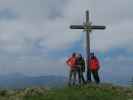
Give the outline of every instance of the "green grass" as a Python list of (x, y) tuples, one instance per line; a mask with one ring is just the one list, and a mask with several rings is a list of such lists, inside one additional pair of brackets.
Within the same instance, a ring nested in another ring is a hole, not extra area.
[(68, 87), (61, 89), (55, 89), (51, 90), (47, 93), (43, 95), (42, 93), (42, 95), (30, 96), (25, 96), (25, 100), (133, 100), (132, 97), (133, 99), (133, 91), (129, 89), (125, 88), (109, 86), (101, 85), (102, 86), (92, 85), (87, 85), (89, 86), (80, 87), (82, 88), (76, 87), (68, 88)]
[(97, 85), (92, 84), (88, 85), (80, 87), (70, 87), (72, 88), (66, 87), (58, 89), (54, 88), (55, 89), (38, 88), (31, 88), (20, 90), (4, 91), (0, 91), (0, 100), (133, 100), (133, 88), (129, 88), (114, 86), (107, 84)]

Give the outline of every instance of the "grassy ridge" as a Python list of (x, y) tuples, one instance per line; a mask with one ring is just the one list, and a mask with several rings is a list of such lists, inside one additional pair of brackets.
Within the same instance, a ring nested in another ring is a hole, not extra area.
[(0, 92), (0, 100), (133, 100), (133, 92), (132, 88), (127, 88), (115, 86), (105, 84), (101, 85), (96, 85), (90, 84), (92, 85), (88, 85), (81, 87), (73, 87), (69, 88), (67, 87), (59, 89), (55, 89), (37, 88), (32, 88), (20, 90), (14, 91), (11, 92), (13, 93), (4, 93)]
[(130, 89), (118, 87), (116, 87), (108, 85), (102, 85), (98, 86), (94, 85), (87, 85), (89, 86), (80, 87), (82, 88), (75, 87), (71, 88), (67, 88), (56, 90), (49, 91), (49, 93), (44, 95), (36, 96), (27, 96), (26, 95), (25, 100), (131, 100), (133, 97), (133, 91)]

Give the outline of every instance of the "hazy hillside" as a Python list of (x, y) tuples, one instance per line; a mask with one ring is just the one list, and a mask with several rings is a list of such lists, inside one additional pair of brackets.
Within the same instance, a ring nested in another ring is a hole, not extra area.
[[(65, 83), (66, 85), (68, 81), (66, 77), (60, 76), (49, 75), (45, 76), (27, 76), (20, 73), (15, 73), (11, 74), (5, 75), (0, 75), (0, 88), (9, 89), (18, 89), (30, 87), (44, 86), (47, 87), (61, 87), (65, 85)], [(122, 78), (124, 77), (120, 78), (112, 78), (112, 80), (109, 76), (109, 78), (104, 77), (104, 81), (103, 79), (102, 82), (115, 84), (116, 85), (128, 85), (130, 80), (131, 79)]]
[(0, 100), (133, 100), (133, 88), (130, 87), (130, 88), (121, 87), (113, 86), (109, 84), (96, 85), (90, 84), (92, 85), (88, 85), (81, 87), (75, 87), (67, 88), (69, 87), (54, 89), (50, 89), (42, 87), (40, 88), (28, 88), (20, 90), (0, 90)]
[(53, 75), (49, 76), (51, 75), (47, 76), (38, 76), (34, 77), (30, 76), (26, 76), (22, 74), (18, 73), (13, 73), (15, 74), (4, 75), (0, 75), (0, 88), (4, 88), (8, 89), (7, 88), (15, 89), (22, 88), (31, 87), (35, 86), (33, 87), (40, 86), (45, 86), (52, 87), (63, 86), (66, 82), (66, 78), (61, 76), (51, 76)]

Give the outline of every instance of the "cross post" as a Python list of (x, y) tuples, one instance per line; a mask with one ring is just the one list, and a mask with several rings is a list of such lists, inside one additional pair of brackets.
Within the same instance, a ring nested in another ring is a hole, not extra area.
[(89, 16), (89, 12), (87, 9), (86, 14), (86, 22), (82, 25), (72, 25), (71, 24), (70, 29), (83, 29), (86, 33), (86, 64), (88, 69), (89, 67), (89, 63), (88, 63), (90, 60), (90, 34), (92, 30), (97, 30), (95, 29), (100, 30), (102, 30), (106, 28), (105, 26), (92, 25), (92, 22), (91, 24)]
[(90, 60), (90, 36), (91, 28), (88, 26), (92, 26), (90, 25), (91, 23), (89, 21), (89, 11), (86, 11), (86, 20), (85, 27), (86, 31), (85, 29), (86, 33), (86, 57), (87, 55), (86, 60), (87, 68), (89, 68), (89, 66), (87, 62)]

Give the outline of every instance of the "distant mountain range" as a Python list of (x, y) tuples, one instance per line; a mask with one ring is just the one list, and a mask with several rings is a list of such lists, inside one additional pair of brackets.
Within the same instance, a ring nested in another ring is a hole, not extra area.
[[(61, 87), (65, 85), (66, 83), (67, 85), (67, 81), (68, 81), (66, 77), (60, 76), (49, 75), (45, 76), (27, 76), (20, 73), (15, 73), (11, 74), (5, 75), (0, 75), (0, 88), (9, 89), (18, 89), (30, 87), (39, 87), (37, 86), (44, 87), (42, 86), (47, 87)], [(129, 85), (129, 79), (122, 77), (118, 77), (112, 78), (114, 77), (109, 77), (105, 76), (104, 78), (105, 79), (101, 81), (103, 82), (112, 83), (118, 85)]]
[(0, 88), (7, 88), (5, 89), (12, 88), (12, 89), (15, 88), (13, 89), (20, 88), (25, 88), (30, 87), (43, 86), (48, 87), (46, 86), (51, 87), (60, 87), (66, 84), (67, 78), (62, 76), (56, 76), (52, 75), (44, 76), (35, 76), (37, 77), (30, 76), (26, 76), (22, 74), (18, 73), (13, 73), (15, 74), (4, 75), (0, 75)]

